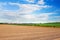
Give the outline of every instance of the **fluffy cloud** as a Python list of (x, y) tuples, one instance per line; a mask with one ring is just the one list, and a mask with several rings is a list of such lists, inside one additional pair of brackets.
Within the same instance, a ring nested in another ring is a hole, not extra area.
[[(15, 11), (6, 10), (2, 9), (4, 10), (1, 10), (0, 15), (0, 21), (4, 22), (5, 19), (5, 22), (13, 22), (20, 23), (27, 22), (25, 23), (32, 22), (46, 22), (48, 19), (49, 15), (51, 15), (51, 13), (45, 13), (35, 14), (31, 13), (37, 10), (40, 10), (44, 8), (51, 7), (47, 5), (43, 5), (31, 4), (25, 4), (13, 3), (10, 2), (7, 4), (11, 5), (15, 5), (19, 6), (19, 9)], [(4, 4), (3, 3), (0, 8), (3, 7), (4, 8), (2, 5), (6, 5), (7, 3)]]
[(45, 4), (44, 0), (39, 0), (38, 3), (39, 4), (44, 5)]
[(28, 2), (34, 3), (34, 0), (25, 0)]
[(20, 7), (21, 8), (17, 11), (20, 11), (20, 14), (22, 12), (27, 13), (32, 12), (38, 10), (45, 8), (47, 8), (52, 7), (47, 5), (43, 5), (31, 4), (25, 4), (13, 3), (8, 3), (11, 5), (16, 5)]
[[(8, 13), (5, 12), (3, 13), (2, 13), (1, 17), (4, 17), (4, 18), (1, 19), (0, 17), (0, 19), (3, 21), (5, 20), (5, 22), (14, 22), (20, 23), (27, 22), (27, 23), (30, 22), (47, 22), (48, 20), (49, 15), (53, 14), (52, 13), (48, 13), (36, 14), (20, 14), (20, 15), (16, 13), (12, 12), (6, 12)], [(7, 17), (6, 19), (5, 17), (6, 15)], [(10, 13), (11, 13), (12, 14), (10, 14)], [(10, 19), (9, 17), (10, 16)], [(12, 18), (11, 19), (11, 17), (12, 17)], [(7, 21), (7, 20), (8, 20), (9, 21)]]
[[(37, 4), (45, 5), (43, 4), (45, 4), (44, 0), (38, 0)], [(35, 3), (36, 0), (26, 0), (26, 1), (31, 3)]]

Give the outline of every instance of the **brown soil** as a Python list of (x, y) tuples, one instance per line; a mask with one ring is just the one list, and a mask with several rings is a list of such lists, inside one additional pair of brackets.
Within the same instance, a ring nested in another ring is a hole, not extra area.
[(60, 40), (60, 28), (53, 28), (41, 27), (28, 26), (23, 26), (11, 25), (0, 25), (0, 40)]

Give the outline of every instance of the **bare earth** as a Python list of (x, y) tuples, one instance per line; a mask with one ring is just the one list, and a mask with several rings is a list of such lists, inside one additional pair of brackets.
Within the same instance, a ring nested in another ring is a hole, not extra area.
[(11, 25), (0, 25), (0, 40), (60, 40), (60, 28), (50, 28), (48, 27), (49, 28), (45, 27), (40, 27), (28, 26), (23, 26)]

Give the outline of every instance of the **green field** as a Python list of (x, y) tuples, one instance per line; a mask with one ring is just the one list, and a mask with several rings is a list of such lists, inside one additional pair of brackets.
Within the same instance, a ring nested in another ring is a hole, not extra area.
[[(53, 23), (28, 23), (18, 24), (14, 23), (14, 24), (8, 24), (10, 25), (18, 25), (21, 26), (19, 25), (24, 26), (33, 26), (44, 27), (60, 27), (60, 22), (55, 22)], [(7, 24), (9, 23), (0, 23), (1, 24)]]
[(15, 24), (13, 25), (17, 25), (28, 26), (33, 26), (44, 27), (60, 27), (60, 22), (55, 22), (53, 23), (37, 23), (39, 24), (35, 23), (34, 25), (34, 23), (22, 24)]

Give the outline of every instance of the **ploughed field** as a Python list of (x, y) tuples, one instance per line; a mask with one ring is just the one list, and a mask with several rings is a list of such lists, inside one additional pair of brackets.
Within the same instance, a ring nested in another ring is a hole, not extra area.
[(0, 27), (0, 40), (60, 40), (60, 28), (56, 28), (48, 27), (41, 27), (29, 26), (24, 26), (12, 25), (1, 24)]

